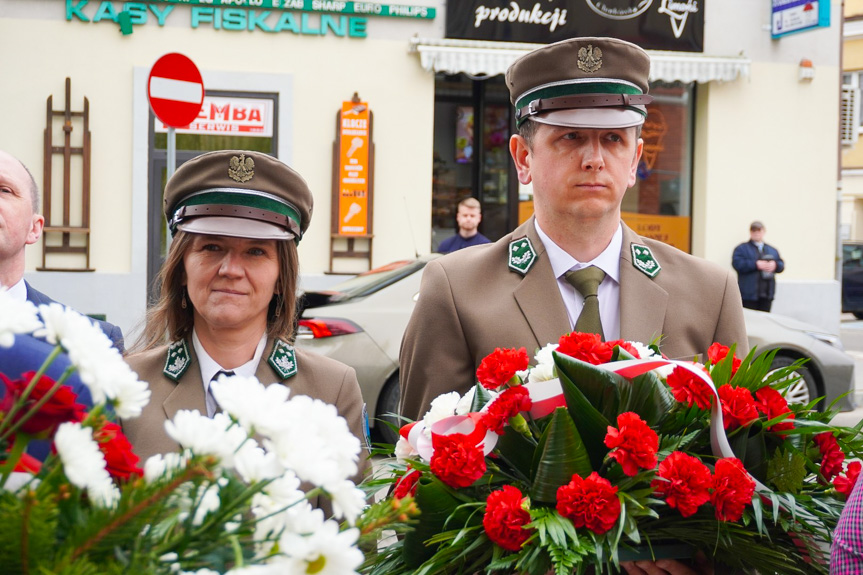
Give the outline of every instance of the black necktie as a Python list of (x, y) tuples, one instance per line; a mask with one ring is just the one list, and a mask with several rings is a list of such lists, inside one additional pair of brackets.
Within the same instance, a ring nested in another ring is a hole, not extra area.
[[(221, 410), (212, 392), (212, 387), (210, 386), (207, 391), (207, 394), (205, 399), (208, 415), (211, 418)], [(210, 383), (218, 380), (220, 376), (224, 375), (227, 376), (231, 376), (235, 375), (234, 371), (228, 370), (220, 370), (211, 378)]]

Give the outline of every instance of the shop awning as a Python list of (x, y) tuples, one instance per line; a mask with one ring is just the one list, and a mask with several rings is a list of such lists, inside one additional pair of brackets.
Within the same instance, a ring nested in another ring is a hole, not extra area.
[[(515, 59), (542, 45), (538, 44), (494, 42), (468, 40), (411, 38), (411, 50), (419, 54), (422, 67), (426, 70), (453, 74), (462, 73), (475, 77), (485, 77), (503, 74)], [(651, 57), (651, 67), (650, 80), (670, 82), (676, 81), (705, 83), (713, 81), (723, 82), (736, 80), (740, 76), (748, 77), (751, 63), (749, 59), (741, 56), (731, 57), (719, 57), (680, 52), (648, 51)]]

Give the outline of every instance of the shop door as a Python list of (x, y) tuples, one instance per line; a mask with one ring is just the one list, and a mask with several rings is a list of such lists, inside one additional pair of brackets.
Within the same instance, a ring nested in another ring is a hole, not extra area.
[[(275, 156), (277, 152), (278, 94), (216, 91), (207, 90), (206, 96), (216, 102), (216, 118), (208, 125), (201, 126), (199, 132), (183, 133), (179, 130), (176, 136), (176, 167), (205, 152), (217, 150), (250, 150), (266, 153)], [(154, 302), (158, 297), (157, 277), (165, 258), (169, 244), (167, 228), (163, 208), (163, 196), (167, 172), (167, 134), (159, 128), (156, 119), (150, 111), (149, 135), (150, 147), (149, 155), (148, 240), (147, 273), (148, 303)], [(269, 128), (258, 132), (230, 133), (213, 133), (214, 130), (248, 129), (249, 125), (231, 119), (236, 117), (247, 118), (247, 113), (230, 116), (232, 107), (259, 100), (270, 100), (265, 107), (272, 113), (265, 121)], [(202, 118), (207, 115), (207, 110), (202, 110)], [(205, 108), (209, 100), (205, 99)]]
[(436, 78), (434, 137), (432, 220), (432, 251), (436, 250), (441, 241), (457, 232), (455, 216), (458, 202), (466, 197), (475, 197), (481, 202), (483, 218), (478, 230), (493, 241), (512, 231), (518, 224), (518, 190), (514, 167), (509, 155), (508, 140), (514, 129), (513, 117), (503, 76), (482, 80), (473, 80), (464, 75), (449, 75), (439, 74)]

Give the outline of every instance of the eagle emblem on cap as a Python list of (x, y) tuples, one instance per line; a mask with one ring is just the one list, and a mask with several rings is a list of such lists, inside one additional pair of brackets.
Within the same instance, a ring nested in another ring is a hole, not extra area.
[(236, 182), (242, 183), (251, 179), (254, 175), (254, 161), (251, 157), (247, 158), (242, 153), (239, 157), (233, 156), (230, 160), (228, 172), (229, 177)]
[(578, 52), (578, 60), (577, 64), (579, 69), (590, 74), (599, 70), (602, 66), (602, 51), (599, 47), (595, 48), (589, 43), (587, 47), (581, 47)]

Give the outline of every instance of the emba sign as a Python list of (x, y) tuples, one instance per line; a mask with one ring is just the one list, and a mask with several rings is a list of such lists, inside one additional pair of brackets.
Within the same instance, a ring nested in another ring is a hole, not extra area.
[[(200, 112), (194, 120), (188, 126), (175, 130), (179, 134), (239, 135), (246, 136), (273, 137), (273, 100), (266, 98), (253, 98), (205, 96)], [(167, 132), (167, 126), (156, 119), (155, 124), (155, 131), (161, 133)]]

